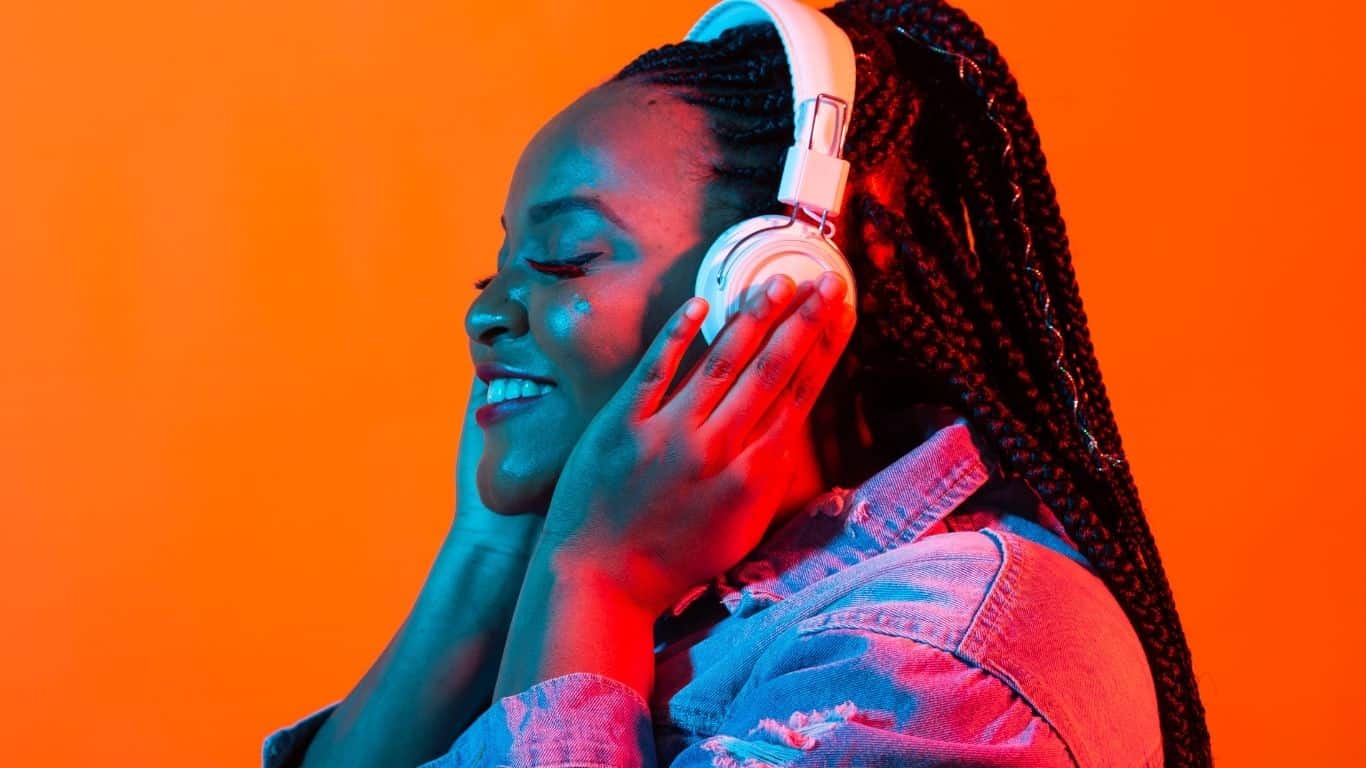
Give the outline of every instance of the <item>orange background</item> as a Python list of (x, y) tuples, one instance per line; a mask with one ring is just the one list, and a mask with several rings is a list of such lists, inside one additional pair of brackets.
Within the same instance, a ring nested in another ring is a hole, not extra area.
[[(469, 365), (461, 321), (473, 280), (494, 262), (502, 197), (519, 149), (547, 116), (646, 48), (679, 38), (707, 3), (555, 2), (8, 2), (0, 12), (0, 571), (0, 729), (5, 763), (16, 765), (254, 765), (265, 734), (348, 692), (408, 612), (452, 514), (452, 468)], [(1095, 339), (1129, 453), (1190, 634), (1219, 759), (1227, 766), (1363, 764), (1355, 741), (1366, 696), (1362, 659), (1362, 503), (1350, 489), (1363, 427), (1363, 287), (1360, 12), (1350, 3), (965, 1), (1022, 80), (1058, 186)]]

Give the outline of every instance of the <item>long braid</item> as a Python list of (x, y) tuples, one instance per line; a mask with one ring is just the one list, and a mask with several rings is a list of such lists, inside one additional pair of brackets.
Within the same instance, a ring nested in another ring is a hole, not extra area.
[[(1122, 601), (1141, 634), (1161, 697), (1165, 746), (1173, 761), (1183, 764), (1208, 762), (1208, 738), (1201, 704), (1194, 683), (1189, 651), (1152, 535), (1143, 517), (1137, 489), (1127, 465), (1120, 462), (1105, 469), (1103, 479), (1086, 470), (1088, 492), (1101, 480), (1110, 483), (1113, 499), (1113, 527), (1132, 562), (1122, 561), (1120, 571), (1111, 575), (1112, 589), (1130, 600)], [(1044, 236), (1037, 242), (1048, 293), (1063, 302), (1063, 316), (1069, 318), (1064, 335), (1068, 367), (1082, 377), (1087, 386), (1079, 392), (1086, 426), (1117, 455), (1122, 455), (1118, 432), (1094, 353), (1070, 257), (1067, 238), (1037, 135), (1022, 95), (993, 45), (982, 36), (980, 28), (955, 9), (942, 9), (951, 29), (974, 32), (975, 44), (961, 46), (961, 52), (980, 55), (979, 68), (995, 74), (998, 84), (994, 99), (1010, 131), (1021, 173), (1017, 174), (1028, 200), (1025, 209), (1033, 233)], [(983, 87), (989, 87), (990, 78), (984, 77)], [(924, 12), (911, 16), (924, 19)]]
[[(906, 171), (896, 210), (870, 194), (855, 190), (843, 225), (864, 317), (846, 353), (850, 380), (827, 387), (828, 397), (891, 404), (913, 390), (919, 397), (955, 405), (996, 446), (1008, 475), (1025, 479), (1055, 515), (1110, 589), (1134, 626), (1150, 663), (1158, 699), (1167, 766), (1209, 766), (1209, 738), (1184, 633), (1122, 446), (1092, 345), (1064, 226), (1037, 132), (1022, 94), (995, 45), (965, 13), (938, 0), (897, 3), (874, 0), (845, 0), (825, 12), (848, 33), (858, 54), (857, 99), (846, 148), (855, 176), (891, 162)], [(751, 25), (730, 30), (708, 43), (686, 42), (662, 46), (637, 58), (615, 77), (656, 84), (707, 110), (724, 156), (713, 175), (738, 193), (743, 216), (783, 210), (773, 197), (793, 128), (789, 72), (781, 44), (771, 26)], [(1077, 411), (1055, 368), (1055, 328), (1061, 340), (1064, 365), (1077, 379)], [(861, 257), (875, 243), (890, 246), (896, 258), (883, 265)], [(972, 61), (971, 77), (958, 78), (944, 51)], [(983, 111), (989, 102), (1013, 149), (1003, 157), (1001, 132)], [(1030, 250), (1023, 247), (1014, 204), (1032, 234)], [(1041, 291), (1053, 301), (1047, 316), (1037, 300)], [(1095, 438), (1096, 446), (1080, 438), (1079, 423)], [(1097, 464), (1097, 446), (1113, 460)], [(1021, 189), (1018, 204), (1013, 200), (1012, 183)]]

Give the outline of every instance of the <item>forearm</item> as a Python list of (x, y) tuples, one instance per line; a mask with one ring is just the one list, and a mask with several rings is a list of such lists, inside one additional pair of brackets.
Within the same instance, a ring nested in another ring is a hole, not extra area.
[(314, 739), (304, 759), (303, 768), (341, 768), (345, 766), (401, 766), (409, 768), (440, 756), (489, 702), (508, 625), (524, 570), (525, 557), (489, 550), (456, 536), (448, 537), (408, 618), (371, 668), (327, 720)]
[(654, 667), (651, 613), (634, 605), (620, 589), (590, 566), (578, 567), (572, 558), (558, 557), (552, 547), (542, 546), (533, 555), (518, 599), (496, 685), (495, 697), (510, 696), (545, 680), (573, 672), (586, 672), (612, 678), (633, 688), (648, 702), (653, 682)]

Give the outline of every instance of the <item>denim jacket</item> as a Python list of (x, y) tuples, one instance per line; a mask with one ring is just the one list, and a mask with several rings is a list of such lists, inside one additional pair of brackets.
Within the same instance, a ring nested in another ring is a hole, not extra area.
[[(729, 572), (687, 594), (656, 623), (656, 681), (649, 703), (622, 682), (590, 673), (566, 674), (497, 701), (459, 736), (446, 754), (419, 768), (470, 766), (650, 766), (738, 768), (829, 766), (1128, 766), (1155, 768), (1163, 763), (1153, 679), (1136, 635), (1116, 601), (1027, 483), (1005, 479), (990, 448), (977, 441), (965, 420), (942, 408), (931, 417), (924, 442), (854, 489), (836, 488), (814, 499)], [(266, 737), (264, 768), (295, 767), (335, 703)]]

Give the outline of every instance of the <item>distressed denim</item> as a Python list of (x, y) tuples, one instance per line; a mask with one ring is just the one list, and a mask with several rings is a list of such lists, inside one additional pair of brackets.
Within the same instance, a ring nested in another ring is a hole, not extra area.
[[(1027, 483), (1005, 479), (993, 454), (953, 412), (940, 408), (928, 423), (925, 441), (858, 487), (825, 492), (769, 537), (737, 567), (686, 595), (656, 623), (656, 683), (649, 703), (617, 680), (584, 672), (556, 677), (496, 702), (459, 736), (446, 754), (421, 766), (653, 766), (737, 768), (829, 766), (1161, 766), (1161, 741), (1153, 683), (1139, 641), (1116, 601)], [(264, 745), (264, 768), (295, 767), (335, 703), (268, 737)]]

